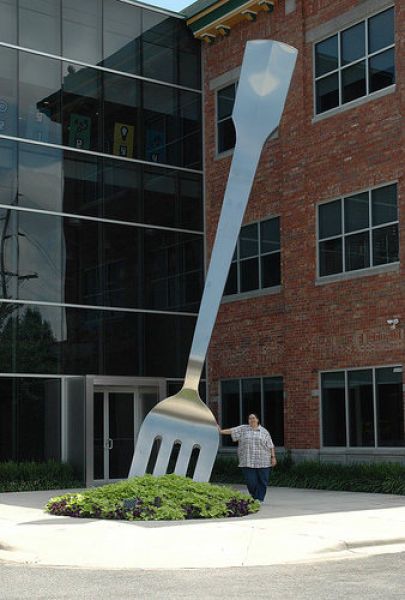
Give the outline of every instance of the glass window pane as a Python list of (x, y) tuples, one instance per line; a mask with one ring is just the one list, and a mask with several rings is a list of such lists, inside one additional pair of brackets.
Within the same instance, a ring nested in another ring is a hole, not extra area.
[(318, 114), (331, 109), (339, 105), (339, 84), (338, 73), (322, 78), (316, 82), (316, 111)]
[(13, 370), (20, 373), (29, 373), (56, 374), (61, 372), (60, 358), (62, 337), (62, 317), (64, 309), (59, 307), (32, 305), (28, 306), (20, 305), (16, 313), (17, 318), (15, 324), (16, 328), (14, 344), (14, 359)]
[(258, 226), (255, 222), (254, 224), (243, 226), (240, 233), (239, 240), (240, 258), (245, 258), (259, 255), (258, 254)]
[(369, 60), (369, 89), (370, 93), (389, 86), (395, 84), (395, 58), (394, 49), (392, 49), (372, 57)]
[(256, 413), (261, 423), (263, 418), (261, 411), (261, 382), (259, 378), (255, 379), (242, 379), (242, 411), (241, 420), (243, 424), (247, 424), (249, 414)]
[(104, 0), (104, 28), (103, 35), (104, 57), (103, 66), (120, 71), (136, 74), (140, 74), (140, 63), (139, 65), (140, 51), (141, 17), (141, 8), (125, 3), (114, 0)]
[(342, 242), (342, 238), (337, 238), (319, 243), (319, 273), (320, 277), (340, 273), (344, 270), (343, 269)]
[(281, 256), (279, 252), (277, 252), (272, 254), (261, 257), (262, 279), (262, 288), (277, 286), (281, 284)]
[(369, 19), (369, 52), (372, 53), (380, 49), (388, 46), (394, 43), (394, 8), (391, 8)]
[(344, 103), (349, 102), (366, 94), (366, 84), (365, 61), (363, 61), (352, 66), (345, 68), (342, 72), (342, 102)]
[(398, 221), (397, 194), (397, 188), (396, 183), (392, 185), (383, 187), (372, 190), (371, 194), (372, 200), (372, 222), (373, 226), (389, 222)]
[(259, 289), (259, 258), (254, 258), (252, 259), (246, 259), (240, 262), (240, 292), (245, 292), (253, 290)]
[[(176, 222), (177, 226), (193, 230), (203, 230), (203, 215), (202, 192), (202, 179), (200, 175), (184, 174), (179, 174), (180, 179), (179, 184), (179, 190), (180, 210), (179, 210)], [(154, 218), (156, 219), (156, 214)]]
[(217, 119), (220, 120), (229, 117), (232, 113), (235, 100), (236, 86), (234, 83), (217, 92)]
[(7, 204), (17, 203), (17, 146), (14, 142), (10, 142), (5, 140), (0, 140), (0, 204)]
[(19, 162), (18, 166), (19, 186), (18, 205), (31, 208), (55, 211), (63, 211), (62, 194), (62, 161), (63, 151), (38, 145), (26, 144), (19, 144), (18, 158)]
[(264, 405), (263, 426), (270, 431), (273, 442), (276, 446), (284, 446), (284, 405), (283, 382), (282, 377), (274, 377), (272, 378), (264, 378), (263, 382), (264, 396)]
[(231, 295), (236, 294), (238, 293), (237, 276), (237, 263), (232, 263), (229, 272), (226, 284), (225, 286), (224, 295)]
[[(96, 216), (102, 216), (102, 202), (104, 202), (105, 210), (110, 206), (109, 199), (108, 176), (110, 172), (106, 164), (103, 172), (105, 185), (104, 192), (104, 198), (101, 192), (101, 178), (102, 160), (98, 157), (80, 153), (64, 151), (63, 166), (63, 211), (68, 213), (89, 215)], [(119, 202), (114, 203), (118, 210), (121, 205), (121, 201), (125, 206), (125, 197), (121, 197)], [(136, 197), (134, 194), (133, 202), (136, 206)]]
[[(239, 380), (221, 381), (221, 414), (222, 418), (221, 423), (222, 428), (226, 429), (237, 426), (241, 424), (239, 394)], [(236, 443), (232, 442), (231, 436), (221, 436), (223, 446), (236, 446)]]
[(342, 233), (341, 203), (340, 199), (335, 201), (319, 205), (318, 209), (319, 219), (319, 238), (321, 239), (338, 235)]
[(373, 380), (371, 368), (370, 370), (352, 371), (348, 373), (349, 403), (349, 445), (362, 447), (367, 446), (374, 446), (374, 418), (373, 395)]
[(323, 373), (321, 376), (322, 398), (322, 420), (323, 446), (346, 446), (346, 422), (345, 399), (345, 377), (344, 372), (335, 372), (333, 373)]
[(97, 64), (101, 61), (102, 55), (102, 27), (101, 23), (102, 7), (102, 0), (85, 0), (62, 0), (62, 34), (63, 48), (62, 52), (64, 57), (75, 60), (80, 60), (92, 64)]
[(316, 78), (338, 68), (338, 36), (335, 35), (315, 45), (315, 64)]
[(179, 90), (178, 95), (178, 109), (179, 113), (178, 132), (178, 136), (181, 137), (181, 156), (179, 164), (184, 167), (193, 168), (201, 168), (202, 145), (201, 128), (201, 96), (195, 93)]
[(0, 0), (0, 12), (1, 16), (0, 23), (0, 41), (15, 44), (17, 43), (17, 2), (14, 0)]
[(178, 164), (181, 153), (181, 139), (179, 139), (178, 130), (177, 92), (173, 88), (152, 84), (143, 84), (143, 106), (145, 159), (152, 162), (159, 162), (171, 164)]
[(264, 254), (268, 252), (271, 252), (280, 250), (280, 221), (279, 217), (277, 217), (260, 223), (261, 254)]
[[(144, 318), (145, 354), (143, 374), (148, 377), (164, 377), (183, 378), (185, 373), (195, 325), (195, 317), (182, 317), (170, 315), (146, 314)], [(116, 342), (118, 352), (122, 353), (122, 345), (118, 336)], [(139, 345), (136, 341), (132, 343), (133, 353), (137, 353)], [(132, 360), (131, 353), (128, 360)], [(177, 343), (180, 338), (182, 343)], [(125, 327), (125, 320), (122, 325)]]
[(405, 446), (404, 404), (402, 386), (402, 367), (389, 367), (385, 368), (376, 369), (377, 420), (378, 446), (392, 447)]
[(178, 24), (176, 20), (154, 11), (148, 10), (143, 10), (142, 35), (142, 75), (154, 79), (176, 83), (177, 75), (177, 46)]
[(368, 192), (363, 193), (344, 198), (344, 209), (345, 233), (363, 229), (369, 227), (369, 196)]
[(370, 266), (370, 252), (369, 231), (366, 232), (352, 235), (345, 237), (345, 265), (346, 271), (348, 271), (366, 268)]
[(365, 56), (365, 23), (364, 21), (356, 25), (345, 30), (341, 34), (341, 55), (342, 65), (345, 65), (361, 58)]
[(132, 158), (141, 156), (137, 134), (140, 129), (140, 86), (137, 80), (128, 77), (107, 73), (103, 73), (104, 99), (103, 111), (104, 125), (104, 152), (126, 158)]
[[(63, 373), (69, 374), (104, 373), (103, 364), (103, 348), (102, 325), (103, 311), (88, 309), (66, 308), (65, 313), (64, 337), (62, 349), (63, 349)], [(134, 358), (132, 368), (135, 369), (138, 354), (136, 352), (131, 356)], [(121, 357), (124, 363), (126, 360), (126, 348), (122, 348)], [(115, 312), (110, 312), (110, 318), (117, 315)], [(127, 328), (129, 331), (131, 323), (128, 318)], [(125, 317), (129, 316), (124, 313)], [(114, 341), (111, 339), (110, 344)], [(114, 340), (116, 345), (116, 337)]]
[(234, 148), (236, 141), (236, 133), (234, 125), (232, 119), (228, 118), (218, 124), (218, 153), (224, 152), (233, 148)]
[(19, 0), (19, 45), (27, 48), (31, 48), (52, 54), (61, 55), (60, 29), (60, 3), (53, 0)]
[(200, 42), (195, 39), (190, 29), (185, 27), (183, 23), (178, 20), (176, 41), (178, 45), (178, 58), (179, 62), (178, 69), (178, 84), (195, 89), (201, 89), (201, 71), (200, 48)]
[(373, 265), (385, 264), (399, 261), (399, 238), (398, 225), (393, 225), (380, 228), (373, 230)]
[(10, 135), (17, 136), (17, 51), (10, 48), (0, 47), (0, 134)]
[(102, 150), (101, 143), (101, 121), (100, 117), (101, 109), (101, 72), (95, 69), (64, 63), (63, 68), (62, 110), (63, 118), (63, 144), (69, 146), (84, 150)]
[(20, 81), (19, 96), (19, 135), (33, 140), (61, 144), (60, 105), (61, 75), (59, 61), (21, 52), (19, 58), (19, 77)]

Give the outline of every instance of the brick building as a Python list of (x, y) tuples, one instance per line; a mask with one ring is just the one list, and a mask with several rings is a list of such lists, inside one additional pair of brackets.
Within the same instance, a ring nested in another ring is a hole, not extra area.
[(214, 236), (235, 140), (230, 116), (245, 43), (250, 39), (267, 38), (283, 41), (298, 48), (299, 57), (279, 132), (265, 144), (209, 353), (208, 372), (210, 399), (225, 427), (246, 420), (247, 412), (259, 411), (278, 445), (290, 449), (295, 457), (320, 456), (322, 460), (405, 460), (404, 397), (402, 366), (405, 358), (404, 335), (405, 311), (403, 272), (405, 249), (402, 239), (405, 219), (404, 188), (405, 7), (401, 0), (278, 0), (274, 2), (230, 0), (216, 1), (199, 0), (186, 10), (188, 24), (196, 37), (203, 40), (204, 140), (206, 230), (208, 254)]

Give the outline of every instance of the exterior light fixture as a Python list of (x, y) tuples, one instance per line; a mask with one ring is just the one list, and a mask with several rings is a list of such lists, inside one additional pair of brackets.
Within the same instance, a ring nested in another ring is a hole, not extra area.
[(274, 2), (270, 0), (259, 0), (258, 5), (265, 11), (271, 13), (274, 11)]
[(223, 24), (219, 24), (221, 25), (216, 26), (216, 29), (220, 34), (221, 35), (225, 37), (229, 35), (231, 28), (228, 26)]
[(257, 16), (257, 12), (250, 10), (246, 10), (241, 12), (241, 16), (242, 14), (247, 20), (251, 21), (255, 21)]

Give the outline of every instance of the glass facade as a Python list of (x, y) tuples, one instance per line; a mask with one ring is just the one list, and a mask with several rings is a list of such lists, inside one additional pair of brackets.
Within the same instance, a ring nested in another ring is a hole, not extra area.
[[(2, 429), (0, 460), (60, 458), (61, 381), (57, 375), (102, 375), (180, 379), (184, 375), (203, 284), (203, 232), (200, 49), (183, 20), (156, 10), (115, 0), (0, 0), (0, 374), (0, 421)], [(28, 422), (36, 424), (31, 433), (24, 432)]]

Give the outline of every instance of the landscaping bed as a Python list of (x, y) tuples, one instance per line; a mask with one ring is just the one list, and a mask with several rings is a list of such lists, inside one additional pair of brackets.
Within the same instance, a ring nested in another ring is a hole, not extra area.
[(227, 487), (195, 482), (191, 479), (171, 474), (158, 477), (147, 475), (96, 488), (90, 488), (79, 493), (69, 493), (49, 500), (45, 508), (50, 514), (84, 518), (101, 518), (133, 521), (138, 520), (173, 520), (241, 517), (259, 511), (260, 503), (251, 499), (251, 497)]
[(83, 483), (76, 477), (73, 469), (70, 465), (54, 461), (50, 461), (42, 463), (32, 462), (24, 462), (18, 463), (11, 460), (6, 462), (0, 462), (0, 492), (14, 492), (74, 488), (82, 487)]

